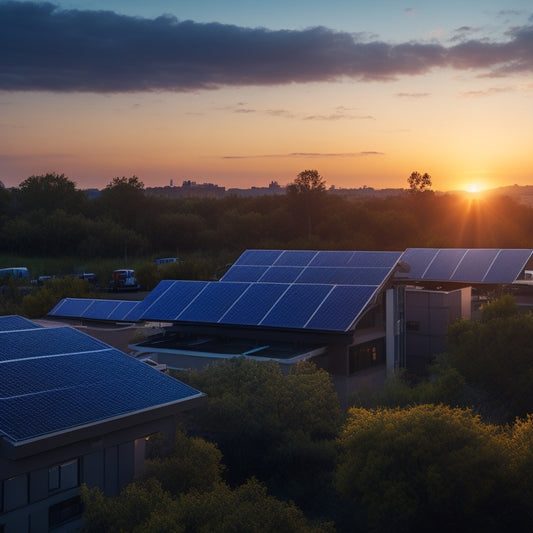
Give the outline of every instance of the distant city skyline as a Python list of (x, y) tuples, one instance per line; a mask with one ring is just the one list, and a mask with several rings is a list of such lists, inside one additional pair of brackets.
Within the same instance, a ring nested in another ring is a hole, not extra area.
[(533, 184), (533, 81), (533, 8), (527, 0), (452, 0), (445, 2), (377, 0), (371, 4), (346, 0), (255, 3), (243, 0), (159, 0), (148, 3), (135, 0), (62, 0), (50, 3), (0, 0), (0, 49), (10, 51), (0, 55), (0, 180), (8, 187), (18, 186), (26, 177), (52, 172), (65, 174), (80, 188), (103, 188), (116, 176), (137, 176), (150, 188), (191, 181), (212, 183), (228, 188), (266, 187), (272, 180), (286, 186), (304, 169), (317, 169), (329, 185), (341, 188), (405, 188), (411, 171), (429, 172), (438, 191)]

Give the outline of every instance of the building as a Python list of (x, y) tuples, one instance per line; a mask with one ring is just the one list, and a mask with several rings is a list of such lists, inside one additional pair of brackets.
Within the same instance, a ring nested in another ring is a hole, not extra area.
[(459, 317), (470, 318), (475, 301), (472, 296), (525, 282), (525, 271), (529, 268), (533, 250), (427, 249), (409, 249), (403, 252), (365, 251), (254, 250), (246, 250), (217, 282), (170, 280), (161, 282), (143, 302), (130, 304), (109, 301), (65, 299), (49, 313), (55, 317), (75, 317), (85, 321), (98, 319), (139, 322), (146, 321), (163, 325), (162, 332), (130, 347), (140, 357), (148, 357), (171, 368), (198, 368), (224, 358), (239, 356), (260, 360), (275, 360), (286, 370), (302, 359), (309, 359), (332, 374), (342, 400), (356, 389), (379, 387), (390, 372), (402, 367), (414, 372), (423, 372), (435, 355), (444, 351), (447, 326)]
[(144, 469), (146, 444), (152, 435), (162, 433), (172, 439), (179, 416), (203, 400), (202, 393), (90, 336), (70, 327), (42, 327), (35, 323), (17, 316), (0, 317), (0, 365), (2, 378), (0, 385), (0, 532), (7, 533), (68, 532), (81, 526), (82, 505), (79, 496), (79, 488), (82, 483), (99, 488), (108, 496), (115, 496)]

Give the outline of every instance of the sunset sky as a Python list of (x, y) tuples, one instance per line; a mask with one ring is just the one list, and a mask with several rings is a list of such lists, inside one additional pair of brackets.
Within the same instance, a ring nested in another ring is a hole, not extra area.
[(26, 177), (52, 172), (65, 174), (81, 188), (103, 188), (116, 176), (137, 176), (148, 186), (180, 185), (186, 179), (229, 187), (267, 186), (273, 179), (286, 186), (303, 169), (318, 169), (330, 187), (407, 187), (407, 178), (412, 171), (429, 172), (436, 190), (533, 184), (533, 5), (530, 0), (375, 0), (368, 2), (349, 0), (290, 0), (262, 2), (251, 0), (70, 0), (51, 2), (0, 1), (0, 180), (7, 186), (18, 186)]

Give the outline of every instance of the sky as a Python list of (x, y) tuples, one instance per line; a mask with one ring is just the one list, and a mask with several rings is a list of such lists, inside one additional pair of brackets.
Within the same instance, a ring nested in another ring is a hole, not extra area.
[(533, 5), (530, 0), (375, 0), (368, 2), (349, 0), (272, 0), (265, 2), (250, 0), (79, 0), (21, 2), (0, 0), (0, 180), (8, 187), (17, 186), (28, 177), (53, 172), (66, 175), (80, 188), (103, 188), (117, 176), (137, 176), (147, 187), (180, 185), (185, 179), (232, 188), (266, 187), (272, 180), (286, 186), (304, 169), (317, 169), (329, 187), (346, 188), (373, 187), (377, 189), (406, 187), (410, 172), (430, 173), (435, 191), (533, 184)]

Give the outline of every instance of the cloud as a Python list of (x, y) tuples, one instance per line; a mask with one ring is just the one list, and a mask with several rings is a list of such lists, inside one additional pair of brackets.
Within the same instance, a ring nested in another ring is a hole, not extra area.
[(412, 93), (400, 92), (401, 93), (396, 93), (396, 96), (402, 98), (409, 98), (414, 99), (425, 98), (431, 95), (430, 94), (430, 93), (425, 92), (415, 93), (417, 92)]
[(271, 158), (352, 158), (372, 156), (379, 156), (386, 155), (382, 152), (376, 151), (362, 151), (360, 152), (334, 153), (302, 152), (295, 152), (284, 154), (242, 155), (229, 155), (220, 157), (223, 159), (248, 159)]
[(179, 20), (167, 15), (152, 19), (120, 15), (110, 11), (62, 10), (50, 2), (0, 2), (0, 49), (9, 52), (0, 55), (0, 90), (110, 93), (142, 91), (189, 91), (227, 86), (274, 85), (295, 83), (336, 81), (348, 78), (360, 80), (390, 80), (402, 76), (420, 75), (436, 68), (452, 68), (460, 70), (482, 69), (489, 76), (500, 76), (515, 72), (531, 72), (533, 68), (533, 25), (511, 29), (506, 42), (487, 42), (471, 40), (447, 48), (437, 43), (420, 43), (412, 42), (393, 44), (375, 40), (362, 43), (351, 34), (318, 27), (301, 30), (272, 31), (264, 28), (248, 28), (216, 23), (200, 23)]

